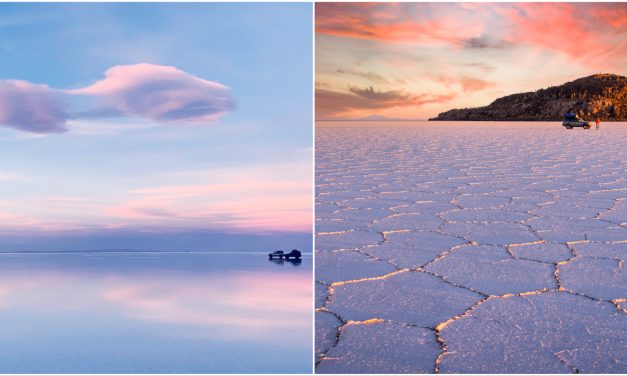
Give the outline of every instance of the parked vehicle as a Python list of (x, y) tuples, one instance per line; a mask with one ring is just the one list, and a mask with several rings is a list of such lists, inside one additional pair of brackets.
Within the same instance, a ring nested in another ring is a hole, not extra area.
[(565, 128), (569, 129), (573, 129), (575, 127), (582, 127), (585, 129), (590, 129), (591, 127), (590, 123), (589, 122), (579, 118), (576, 118), (572, 119), (565, 119), (562, 124)]
[(301, 252), (295, 249), (290, 252), (286, 254), (281, 250), (273, 252), (268, 254), (269, 259), (271, 260), (275, 258), (288, 260), (292, 259), (296, 260), (300, 260), (301, 256)]
[(283, 259), (283, 258), (285, 255), (283, 251), (281, 250), (280, 250), (268, 254), (269, 259), (271, 260), (276, 257), (276, 258)]

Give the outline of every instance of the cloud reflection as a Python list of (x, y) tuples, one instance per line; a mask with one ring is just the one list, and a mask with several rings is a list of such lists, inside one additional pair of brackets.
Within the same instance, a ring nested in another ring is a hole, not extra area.
[(232, 341), (236, 340), (289, 342), (306, 343), (311, 329), (311, 274), (283, 269), (280, 273), (257, 271), (228, 271), (205, 273), (175, 271), (119, 273), (107, 271), (83, 271), (70, 273), (50, 270), (26, 273), (22, 270), (15, 273), (0, 273), (0, 310), (23, 310), (41, 313), (57, 312), (79, 312), (87, 315), (105, 313), (113, 320), (136, 320), (152, 326), (168, 335), (201, 337)]

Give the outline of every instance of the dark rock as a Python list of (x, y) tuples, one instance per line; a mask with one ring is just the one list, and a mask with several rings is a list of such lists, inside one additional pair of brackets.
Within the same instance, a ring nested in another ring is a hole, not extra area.
[(582, 118), (593, 120), (598, 116), (604, 121), (627, 121), (627, 77), (613, 74), (596, 74), (557, 86), (526, 93), (515, 94), (499, 98), (487, 106), (474, 108), (460, 109), (454, 109), (441, 113), (436, 117), (429, 120), (470, 121), (553, 121), (562, 120), (563, 116), (568, 110), (572, 110)]

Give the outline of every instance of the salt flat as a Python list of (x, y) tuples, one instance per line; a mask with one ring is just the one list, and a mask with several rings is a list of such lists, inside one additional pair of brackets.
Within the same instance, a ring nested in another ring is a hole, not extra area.
[(627, 189), (627, 123), (601, 123), (601, 130), (565, 130), (559, 123), (389, 122), (324, 122), (316, 125), (316, 372), (321, 373), (578, 373), (627, 373)]

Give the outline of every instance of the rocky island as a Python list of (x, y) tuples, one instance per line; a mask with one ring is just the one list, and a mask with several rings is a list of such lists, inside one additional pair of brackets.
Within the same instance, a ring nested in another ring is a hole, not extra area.
[(589, 119), (599, 117), (604, 121), (627, 121), (627, 77), (613, 74), (596, 74), (560, 85), (531, 92), (509, 95), (497, 99), (488, 106), (462, 109), (454, 109), (441, 113), (436, 117), (428, 120), (469, 121), (546, 121), (561, 120), (564, 114), (571, 109), (582, 118)]

